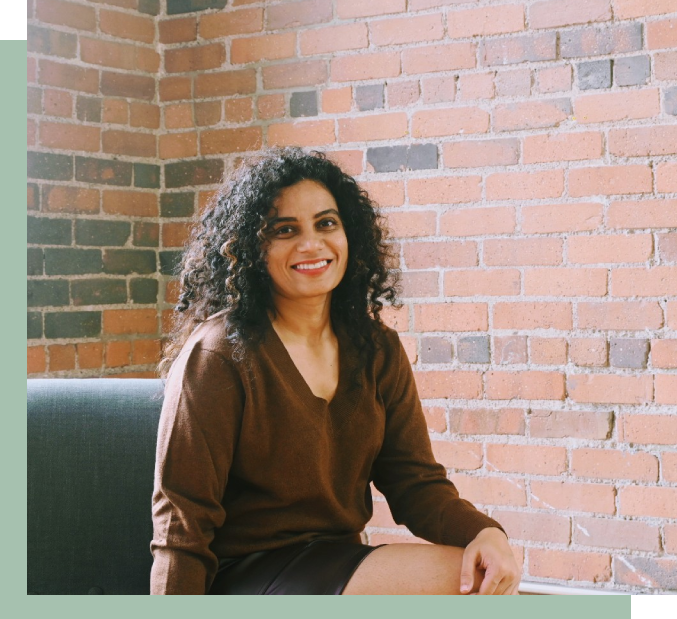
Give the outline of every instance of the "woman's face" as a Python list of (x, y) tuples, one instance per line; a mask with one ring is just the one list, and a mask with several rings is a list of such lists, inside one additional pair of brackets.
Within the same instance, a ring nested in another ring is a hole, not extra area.
[(266, 260), (268, 272), (272, 280), (274, 294), (293, 300), (326, 297), (341, 281), (345, 273), (348, 259), (348, 243), (336, 202), (331, 194), (319, 182), (304, 180), (294, 185), (283, 189), (273, 204), (278, 212), (273, 211), (267, 233)]

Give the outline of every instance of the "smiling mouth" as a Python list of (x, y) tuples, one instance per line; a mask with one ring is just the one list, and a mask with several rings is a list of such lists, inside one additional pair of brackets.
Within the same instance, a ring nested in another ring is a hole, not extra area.
[(325, 259), (323, 260), (319, 260), (315, 262), (309, 263), (302, 263), (294, 265), (290, 268), (301, 271), (306, 270), (315, 270), (323, 268), (328, 265), (333, 261)]

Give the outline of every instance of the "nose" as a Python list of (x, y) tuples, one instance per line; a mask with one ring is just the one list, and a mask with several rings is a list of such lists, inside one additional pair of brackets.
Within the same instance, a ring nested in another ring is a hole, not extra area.
[(299, 237), (297, 248), (298, 252), (304, 252), (308, 253), (320, 250), (324, 247), (324, 242), (320, 235), (315, 231), (305, 233)]

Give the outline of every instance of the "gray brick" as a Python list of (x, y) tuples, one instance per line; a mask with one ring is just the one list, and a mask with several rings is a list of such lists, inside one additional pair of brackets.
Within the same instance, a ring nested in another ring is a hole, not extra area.
[(155, 16), (159, 14), (160, 10), (160, 0), (139, 0), (138, 5), (138, 12)]
[(166, 5), (167, 15), (173, 15), (185, 13), (201, 11), (209, 9), (220, 9), (224, 8), (226, 4), (226, 0), (167, 0)]
[(133, 164), (134, 180), (134, 186), (141, 188), (160, 188), (160, 165), (135, 163)]
[(424, 363), (450, 363), (453, 359), (453, 354), (452, 343), (448, 340), (442, 337), (423, 337), (421, 340), (421, 361)]
[(532, 34), (499, 38), (491, 38), (483, 40), (481, 50), (482, 64), (486, 66), (516, 64), (528, 61), (537, 61), (554, 60), (557, 56), (557, 32), (546, 32), (548, 33)]
[(39, 198), (40, 191), (38, 185), (34, 183), (27, 183), (27, 210), (38, 210), (40, 201)]
[(160, 273), (164, 275), (178, 275), (182, 253), (181, 251), (160, 251)]
[(27, 152), (27, 166), (28, 178), (48, 180), (70, 180), (73, 176), (73, 156), (36, 152)]
[(616, 85), (621, 86), (645, 85), (649, 80), (650, 76), (650, 59), (648, 55), (640, 55), (642, 56), (625, 57), (614, 60), (613, 72)]
[(43, 333), (42, 322), (42, 314), (39, 312), (27, 312), (27, 339), (37, 339), (41, 338)]
[(77, 244), (81, 246), (121, 246), (125, 244), (129, 237), (131, 232), (131, 224), (128, 222), (118, 221), (84, 220), (76, 220), (75, 236)]
[(677, 87), (670, 88), (665, 88), (663, 96), (663, 106), (665, 113), (673, 115), (677, 115)]
[(355, 87), (355, 101), (359, 110), (364, 111), (384, 108), (384, 84), (372, 84), (370, 85), (359, 85)]
[(27, 92), (27, 113), (42, 114), (42, 91), (40, 88), (28, 87)]
[(519, 69), (515, 70), (497, 72), (494, 82), (497, 96), (529, 96), (531, 89), (531, 74), (530, 70)]
[(63, 338), (68, 338), (95, 337), (101, 335), (101, 312), (97, 311), (79, 311), (69, 312), (62, 311), (54, 313), (45, 313), (45, 337), (50, 339)]
[(28, 307), (63, 306), (69, 304), (69, 288), (67, 280), (62, 280), (55, 279), (51, 280), (28, 280), (27, 285), (27, 303)]
[(560, 54), (562, 58), (586, 57), (637, 51), (642, 49), (642, 25), (638, 22), (621, 25), (616, 25), (604, 28), (595, 29), (587, 27), (560, 33)]
[(130, 281), (130, 295), (133, 303), (144, 304), (153, 304), (157, 303), (157, 299), (159, 287), (157, 280), (145, 278), (135, 278)]
[(466, 363), (489, 363), (490, 359), (489, 336), (467, 336), (459, 339), (457, 345), (457, 353), (459, 361)]
[(80, 274), (100, 273), (102, 269), (101, 251), (94, 249), (50, 248), (45, 248), (45, 271), (47, 275), (57, 275)]
[(43, 275), (43, 261), (44, 263), (43, 250), (40, 248), (28, 248), (27, 253), (27, 275)]
[(78, 96), (76, 103), (76, 114), (78, 119), (82, 121), (100, 123), (102, 116), (102, 99), (95, 97)]
[(73, 305), (77, 306), (88, 305), (97, 305), (118, 304), (127, 302), (127, 287), (125, 279), (99, 279), (75, 280), (71, 282), (71, 289), (73, 301)]
[(71, 229), (72, 225), (71, 220), (61, 219), (55, 219), (43, 217), (29, 217), (27, 219), (27, 243), (46, 245), (70, 245), (72, 238)]
[(176, 188), (199, 185), (215, 184), (221, 182), (224, 169), (224, 161), (221, 159), (212, 159), (208, 160), (203, 159), (194, 161), (183, 161), (165, 164), (164, 169), (165, 188)]
[(596, 60), (598, 61), (583, 62), (578, 64), (577, 68), (578, 78), (578, 87), (582, 90), (607, 88), (611, 87), (611, 60)]
[(159, 224), (151, 222), (135, 222), (133, 229), (133, 245), (139, 247), (159, 247)]
[(185, 192), (181, 193), (165, 193), (160, 196), (160, 213), (161, 217), (191, 217), (194, 212), (194, 200), (195, 194), (192, 192)]
[(421, 144), (408, 146), (402, 145), (367, 148), (367, 161), (373, 167), (375, 172), (392, 172), (402, 170), (436, 169), (438, 165), (438, 155), (437, 146), (433, 144)]
[(75, 156), (75, 176), (76, 180), (87, 183), (113, 185), (118, 186), (127, 186), (131, 185), (132, 175), (132, 164), (128, 162), (88, 157)]
[(306, 91), (304, 92), (294, 92), (291, 94), (290, 105), (290, 113), (291, 117), (297, 117), (318, 116), (318, 110), (317, 95), (316, 91)]
[(649, 349), (649, 345), (648, 340), (611, 338), (610, 343), (610, 366), (615, 367), (630, 368), (639, 369), (646, 368)]
[(51, 28), (43, 28), (31, 25), (27, 25), (27, 51), (32, 52), (65, 58), (75, 58), (77, 54), (77, 35), (55, 30)]
[(142, 274), (155, 273), (157, 268), (156, 259), (156, 252), (151, 250), (121, 249), (112, 249), (104, 251), (103, 268), (104, 272), (110, 274), (123, 274), (138, 273)]

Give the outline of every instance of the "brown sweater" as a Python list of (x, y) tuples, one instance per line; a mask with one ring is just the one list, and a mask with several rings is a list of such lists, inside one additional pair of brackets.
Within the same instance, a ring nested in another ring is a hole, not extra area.
[(151, 594), (203, 594), (209, 589), (221, 557), (231, 557), (317, 538), (355, 540), (372, 515), (370, 480), (385, 495), (396, 523), (404, 524), (415, 534), (434, 543), (464, 547), (484, 528), (500, 526), (459, 497), (444, 468), (435, 462), (409, 362), (395, 332), (388, 329), (372, 366), (363, 371), (359, 388), (351, 378), (357, 353), (343, 329), (337, 328), (340, 351), (340, 376), (336, 395), (329, 403), (313, 394), (270, 324), (265, 326), (265, 340), (251, 356), (250, 370), (231, 360), (231, 347), (224, 337), (223, 315), (217, 314), (196, 329), (177, 358), (168, 377), (158, 436), (153, 509), (154, 538), (150, 546), (154, 557), (151, 579)]

